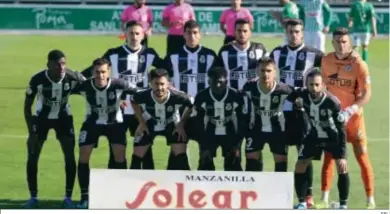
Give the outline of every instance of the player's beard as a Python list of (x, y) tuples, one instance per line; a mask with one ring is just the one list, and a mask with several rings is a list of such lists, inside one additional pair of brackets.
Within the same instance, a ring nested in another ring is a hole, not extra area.
[(239, 40), (241, 39), (237, 39), (236, 42), (240, 45), (244, 46), (244, 45), (248, 44), (249, 40), (247, 39), (242, 42), (242, 41)]
[(322, 98), (323, 94), (323, 91), (317, 92), (313, 91), (315, 92), (310, 92), (310, 97), (311, 95), (312, 100), (317, 101)]
[(159, 99), (160, 99), (160, 100), (165, 98), (167, 95), (167, 90), (163, 91), (165, 90), (156, 89), (154, 92), (154, 96)]

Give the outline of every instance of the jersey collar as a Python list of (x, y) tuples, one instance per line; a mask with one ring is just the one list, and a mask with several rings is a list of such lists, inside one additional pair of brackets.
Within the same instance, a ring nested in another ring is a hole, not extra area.
[(45, 75), (48, 80), (53, 84), (61, 84), (66, 75), (65, 73), (58, 82), (53, 81), (49, 76), (48, 74), (48, 70), (45, 70)]
[(210, 87), (209, 92), (209, 93), (211, 97), (213, 100), (213, 101), (218, 102), (224, 102), (228, 95), (228, 91), (229, 91), (228, 87), (226, 87), (226, 91), (224, 97), (219, 101), (215, 98)]
[(260, 83), (258, 79), (257, 81), (257, 88), (260, 94), (263, 95), (269, 95), (270, 94), (275, 90), (277, 83), (278, 82), (274, 81), (274, 85), (272, 89), (267, 93), (265, 93), (261, 90), (260, 85)]

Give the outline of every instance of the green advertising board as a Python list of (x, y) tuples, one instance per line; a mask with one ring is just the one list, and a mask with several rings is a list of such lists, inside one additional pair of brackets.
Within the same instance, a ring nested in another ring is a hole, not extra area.
[[(95, 6), (44, 6), (34, 5), (6, 6), (2, 5), (0, 8), (0, 30), (63, 30), (86, 31), (118, 32), (120, 28), (120, 16), (124, 6), (115, 7)], [(277, 8), (250, 8), (255, 20), (254, 29), (254, 33), (278, 33), (282, 32), (279, 22), (272, 18), (269, 11)], [(215, 33), (219, 33), (219, 18), (221, 13), (225, 8), (202, 8), (195, 8), (197, 21), (201, 24), (202, 32)], [(379, 34), (389, 34), (389, 11), (383, 10), (377, 10), (378, 30)], [(343, 9), (335, 9), (331, 30), (337, 26), (347, 26), (348, 8)], [(155, 33), (161, 33), (166, 31), (161, 25), (162, 13), (163, 7), (152, 7), (154, 19), (153, 25)]]

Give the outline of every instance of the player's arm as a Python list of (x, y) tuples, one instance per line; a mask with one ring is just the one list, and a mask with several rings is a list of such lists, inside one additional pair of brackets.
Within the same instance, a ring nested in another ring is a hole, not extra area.
[[(244, 94), (240, 93), (236, 94), (238, 95), (236, 101), (238, 105), (235, 111), (237, 117), (238, 129), (238, 134), (240, 139), (245, 136), (247, 129), (248, 131), (248, 117), (247, 106), (245, 105), (244, 98)], [(249, 101), (248, 102), (249, 104)]]
[(143, 103), (143, 99), (142, 96), (145, 95), (141, 92), (136, 92), (131, 98), (131, 102), (130, 102), (132, 107), (134, 111), (135, 116), (137, 119), (140, 125), (142, 125), (146, 127), (147, 125), (146, 121), (142, 115), (143, 114), (141, 106), (139, 104)]
[(183, 93), (182, 97), (183, 101), (183, 105), (185, 108), (181, 118), (180, 123), (184, 126), (187, 122), (190, 117), (191, 113), (192, 113), (194, 104), (192, 102), (189, 96), (188, 95)]
[(377, 21), (376, 19), (374, 7), (371, 5), (370, 4), (370, 9), (369, 16), (371, 16), (370, 22), (371, 20), (372, 32), (374, 38), (377, 34)]
[(33, 131), (32, 122), (33, 117), (32, 115), (31, 108), (34, 102), (37, 92), (37, 84), (35, 78), (33, 77), (30, 82), (28, 87), (26, 91), (26, 93), (24, 105), (24, 114), (25, 120), (28, 130), (28, 131), (30, 135)]
[(220, 17), (220, 29), (225, 35), (226, 33), (226, 25), (225, 27), (226, 21), (226, 11), (223, 11)]
[(322, 58), (324, 57), (324, 53), (322, 51), (318, 50), (316, 50), (315, 54), (314, 63), (314, 67), (319, 67), (317, 68), (321, 67), (322, 63)]
[(81, 88), (80, 87), (83, 82), (87, 80), (85, 76), (82, 73), (78, 72), (74, 72), (75, 78), (75, 80), (73, 81), (71, 81), (71, 94), (80, 94), (81, 90)]
[(199, 93), (195, 96), (194, 103), (194, 110), (196, 111), (195, 122), (197, 124), (194, 124), (197, 131), (199, 131), (200, 136), (199, 137), (199, 143), (205, 142), (201, 138), (205, 137), (203, 131), (204, 133), (205, 128), (204, 119), (206, 115), (206, 113), (205, 108), (202, 107), (203, 103), (201, 95), (203, 94)]
[(149, 7), (147, 12), (148, 16), (147, 20), (148, 24), (148, 29), (146, 31), (146, 35), (149, 36), (151, 35), (153, 28), (153, 14), (151, 9)]
[(127, 13), (129, 12), (127, 12), (129, 7), (125, 8), (127, 9), (124, 9), (122, 13), (120, 18), (121, 24), (121, 28), (122, 32), (125, 32), (126, 26), (126, 25), (128, 18)]
[(342, 158), (345, 158), (346, 154), (347, 147), (345, 146), (347, 145), (346, 132), (345, 123), (346, 125), (346, 119), (341, 111), (341, 106), (337, 99), (334, 100), (336, 100), (334, 108), (332, 111), (332, 117), (338, 133), (338, 139), (337, 137), (338, 142), (341, 147), (343, 152), (342, 154)]
[(169, 6), (165, 8), (163, 12), (162, 18), (162, 22), (161, 23), (163, 27), (168, 28), (170, 27), (170, 11)]
[(223, 56), (222, 58), (223, 47), (219, 50), (216, 60), (214, 60), (214, 65), (212, 66), (219, 67), (225, 67), (224, 65)]
[(331, 9), (329, 5), (325, 0), (322, 5), (323, 17), (324, 23), (324, 27), (323, 31), (324, 33), (328, 33), (329, 32), (329, 28), (331, 24), (332, 20), (332, 18), (333, 14)]

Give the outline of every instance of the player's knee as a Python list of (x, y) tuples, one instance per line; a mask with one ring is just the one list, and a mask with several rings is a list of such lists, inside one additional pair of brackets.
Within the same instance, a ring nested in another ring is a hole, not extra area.
[(274, 159), (275, 163), (280, 163), (287, 162), (287, 157), (286, 155), (274, 154)]
[(296, 162), (295, 169), (295, 173), (305, 173), (307, 167), (311, 161), (306, 159), (304, 160), (299, 160)]
[(143, 158), (148, 150), (150, 146), (151, 145), (147, 145), (143, 146), (135, 146), (133, 149), (133, 155), (134, 155), (140, 158)]
[(258, 160), (262, 161), (262, 152), (260, 151), (256, 151), (254, 152), (247, 152), (246, 155), (246, 159), (251, 159)]
[(367, 147), (365, 143), (359, 142), (357, 142), (353, 144), (353, 150), (356, 156), (360, 155), (367, 152)]
[(93, 149), (93, 146), (95, 145), (84, 145), (86, 146), (81, 146), (79, 150), (79, 162), (82, 163), (89, 163), (91, 153)]
[(111, 147), (112, 147), (112, 151), (114, 156), (114, 161), (118, 163), (124, 162), (125, 160), (125, 155), (126, 147), (124, 145), (118, 144), (112, 144)]
[(240, 151), (239, 149), (235, 149), (229, 152), (228, 152), (224, 158), (224, 165), (225, 171), (242, 171), (241, 162)]
[(186, 153), (187, 148), (187, 144), (183, 143), (175, 143), (177, 144), (172, 144), (171, 147), (171, 151), (172, 151), (174, 155), (178, 155), (181, 154)]

